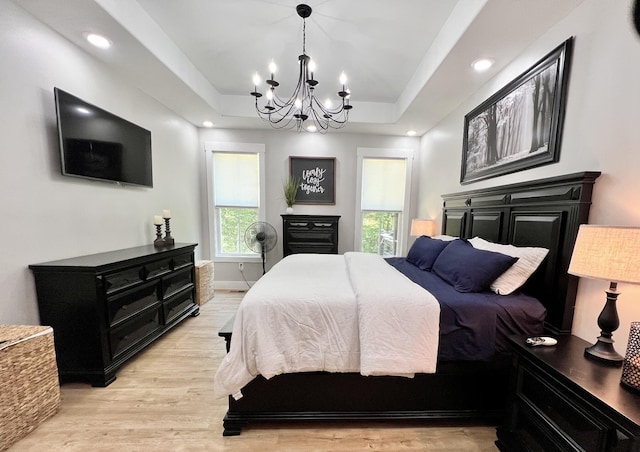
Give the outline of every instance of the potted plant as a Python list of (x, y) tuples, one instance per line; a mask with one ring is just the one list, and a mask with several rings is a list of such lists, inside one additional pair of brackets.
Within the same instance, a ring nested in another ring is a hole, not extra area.
[(283, 188), (285, 201), (287, 205), (287, 213), (291, 213), (293, 210), (293, 205), (295, 202), (296, 196), (299, 186), (299, 179), (290, 177), (285, 181), (283, 183)]

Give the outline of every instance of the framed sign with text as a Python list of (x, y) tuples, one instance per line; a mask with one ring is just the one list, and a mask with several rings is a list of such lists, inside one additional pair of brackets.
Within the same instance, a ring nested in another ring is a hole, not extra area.
[(290, 177), (298, 181), (298, 190), (296, 196), (296, 203), (303, 204), (335, 204), (335, 158), (295, 157), (289, 157)]

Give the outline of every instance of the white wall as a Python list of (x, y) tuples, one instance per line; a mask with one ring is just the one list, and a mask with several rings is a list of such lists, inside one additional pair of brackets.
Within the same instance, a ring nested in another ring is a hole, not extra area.
[[(155, 238), (152, 217), (166, 208), (172, 210), (172, 235), (180, 242), (199, 242), (201, 234), (199, 181), (195, 178), (199, 163), (197, 129), (112, 73), (97, 60), (39, 22), (11, 2), (0, 0), (0, 136), (0, 204), (3, 214), (0, 223), (1, 252), (0, 257), (0, 324), (35, 324), (39, 322), (34, 282), (28, 264), (148, 244)], [(62, 176), (58, 151), (53, 90), (54, 85), (152, 131), (154, 189), (126, 187)]]
[[(585, 0), (572, 14), (551, 29), (493, 80), (422, 138), (418, 215), (441, 219), (441, 194), (524, 181), (587, 170), (603, 172), (596, 182), (589, 223), (640, 226), (640, 38), (632, 27), (630, 19), (631, 0), (604, 1), (600, 0)], [(575, 36), (574, 50), (563, 137), (559, 163), (549, 165), (463, 186), (459, 184), (464, 116), (562, 42), (571, 35)], [(581, 279), (579, 288), (572, 333), (594, 343), (598, 335), (597, 318), (605, 302), (606, 281)], [(617, 351), (624, 355), (631, 321), (640, 321), (640, 287), (621, 283), (618, 305), (621, 326), (614, 334)]]
[[(336, 157), (336, 205), (294, 205), (294, 213), (305, 214), (340, 215), (339, 230), (339, 254), (354, 249), (354, 221), (356, 205), (356, 168), (358, 147), (379, 148), (394, 148), (413, 149), (416, 155), (419, 147), (419, 139), (414, 137), (398, 137), (352, 134), (344, 132), (330, 132), (324, 135), (310, 133), (276, 130), (232, 130), (200, 129), (200, 149), (204, 149), (204, 143), (209, 141), (256, 143), (264, 143), (266, 147), (266, 220), (276, 228), (279, 242), (275, 249), (267, 255), (268, 268), (282, 258), (282, 220), (280, 215), (285, 213), (286, 206), (282, 191), (282, 181), (288, 176), (289, 168), (288, 156)], [(242, 281), (242, 277), (235, 263), (215, 263), (215, 278), (217, 287), (246, 287)], [(249, 281), (256, 280), (261, 274), (261, 264), (246, 265), (245, 275)], [(413, 180), (417, 179), (418, 164), (414, 164)], [(210, 244), (203, 239), (203, 251)], [(415, 202), (412, 202), (411, 216), (415, 210)], [(416, 200), (417, 194), (413, 193), (412, 199)], [(239, 285), (228, 284), (236, 281)], [(208, 228), (205, 222), (203, 230)], [(207, 208), (204, 202), (203, 211)], [(204, 150), (202, 157), (204, 163)]]

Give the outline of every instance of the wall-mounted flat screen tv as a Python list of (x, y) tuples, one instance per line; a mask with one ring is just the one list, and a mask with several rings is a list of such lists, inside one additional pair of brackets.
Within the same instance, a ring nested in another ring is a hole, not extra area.
[(152, 187), (152, 155), (150, 131), (80, 99), (58, 88), (54, 88), (58, 132), (60, 147), (62, 174), (64, 175), (118, 183)]

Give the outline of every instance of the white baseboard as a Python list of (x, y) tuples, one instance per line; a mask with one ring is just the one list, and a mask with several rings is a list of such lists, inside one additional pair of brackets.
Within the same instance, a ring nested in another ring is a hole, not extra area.
[[(245, 291), (250, 288), (245, 281), (214, 281), (214, 290), (226, 290)], [(255, 284), (255, 281), (248, 281), (248, 284), (252, 286)]]

